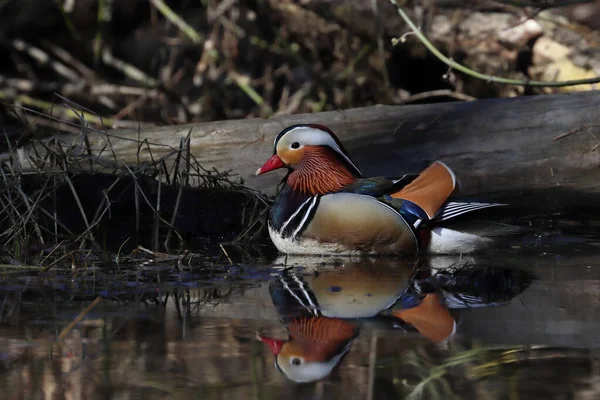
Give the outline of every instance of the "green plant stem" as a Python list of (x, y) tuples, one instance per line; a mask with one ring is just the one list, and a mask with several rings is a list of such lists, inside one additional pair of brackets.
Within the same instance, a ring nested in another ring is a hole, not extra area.
[[(600, 83), (600, 77), (586, 79), (562, 81), (555, 82), (549, 81), (522, 80), (503, 78), (485, 74), (475, 71), (454, 61), (446, 56), (434, 46), (408, 16), (396, 0), (389, 0), (397, 9), (398, 13), (407, 24), (415, 35), (430, 51), (434, 55), (440, 60), (446, 64), (451, 68), (457, 70), (475, 78), (481, 79), (491, 83), (505, 84), (525, 86), (546, 87), (561, 87), (588, 84)], [(397, 38), (396, 43), (400, 40)]]
[(193, 43), (200, 44), (204, 43), (204, 38), (192, 27), (188, 24), (176, 13), (162, 0), (150, 0), (150, 1), (164, 17), (174, 24), (187, 36), (191, 39)]
[(271, 107), (267, 104), (265, 102), (261, 95), (253, 89), (247, 81), (240, 75), (235, 72), (230, 72), (229, 76), (238, 87), (257, 105), (262, 108), (269, 115), (273, 113)]
[(362, 47), (354, 59), (349, 61), (351, 62), (348, 65), (337, 77), (339, 79), (346, 79), (354, 69), (357, 64), (367, 55), (371, 52), (371, 45), (367, 44)]

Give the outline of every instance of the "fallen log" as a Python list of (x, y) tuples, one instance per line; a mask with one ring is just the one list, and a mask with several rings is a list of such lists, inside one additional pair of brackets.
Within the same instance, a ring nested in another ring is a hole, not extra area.
[[(434, 160), (442, 160), (455, 170), (461, 182), (463, 194), (491, 196), (499, 200), (508, 200), (530, 206), (544, 206), (545, 210), (596, 206), (600, 190), (600, 90), (577, 93), (483, 100), (469, 102), (400, 106), (381, 105), (323, 113), (281, 116), (266, 120), (260, 119), (234, 120), (185, 125), (146, 128), (142, 131), (112, 130), (106, 134), (89, 131), (85, 134), (92, 152), (106, 149), (102, 155), (104, 167), (118, 167), (119, 163), (134, 164), (164, 157), (178, 148), (183, 137), (190, 134), (190, 151), (206, 169), (231, 170), (239, 176), (247, 185), (272, 194), (284, 172), (278, 171), (257, 178), (253, 173), (272, 153), (273, 138), (282, 129), (291, 124), (304, 123), (318, 123), (328, 125), (337, 134), (365, 175), (398, 174), (419, 171)], [(28, 145), (21, 154), (22, 169), (37, 169), (32, 160), (39, 160), (47, 150), (38, 143)], [(83, 136), (59, 133), (53, 138), (67, 144), (79, 156), (89, 154), (82, 150)], [(167, 164), (176, 157), (166, 159)], [(140, 140), (148, 141), (141, 146)]]

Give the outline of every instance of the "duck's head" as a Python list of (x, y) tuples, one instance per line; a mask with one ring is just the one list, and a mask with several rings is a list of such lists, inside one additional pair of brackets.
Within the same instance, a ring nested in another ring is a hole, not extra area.
[(361, 177), (360, 171), (351, 159), (335, 134), (325, 126), (314, 124), (291, 125), (280, 132), (274, 140), (273, 156), (261, 167), (256, 172), (256, 176), (280, 168), (287, 168), (291, 170), (288, 183), (301, 190), (316, 193), (333, 191), (351, 182), (355, 179)]
[(355, 325), (343, 320), (321, 317), (302, 318), (293, 322), (288, 325), (290, 336), (288, 340), (284, 340), (258, 335), (257, 338), (269, 348), (275, 357), (275, 366), (288, 378), (296, 382), (310, 382), (322, 379), (329, 375), (349, 350), (352, 343), (360, 331)]

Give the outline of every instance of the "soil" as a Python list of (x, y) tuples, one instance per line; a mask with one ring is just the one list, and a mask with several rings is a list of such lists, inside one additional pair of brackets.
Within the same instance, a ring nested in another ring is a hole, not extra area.
[[(34, 112), (45, 112), (78, 124), (78, 118), (49, 108), (72, 100), (71, 107), (84, 107), (101, 117), (107, 126), (136, 126), (140, 124), (170, 124), (342, 109), (377, 104), (401, 104), (407, 102), (456, 101), (457, 94), (473, 98), (507, 96), (520, 91), (490, 85), (453, 73), (412, 38), (402, 45), (392, 46), (391, 39), (408, 31), (388, 1), (365, 2), (353, 1), (341, 4), (320, 0), (309, 0), (304, 2), (255, 0), (239, 1), (168, 1), (168, 6), (194, 30), (197, 38), (192, 40), (147, 0), (52, 2), (41, 0), (8, 0), (0, 5), (0, 17), (4, 22), (0, 28), (0, 98), (6, 103), (0, 114), (0, 123), (11, 138), (66, 128), (36, 116)], [(500, 20), (517, 20), (539, 10), (542, 2), (502, 2), (493, 7), (482, 1), (461, 2), (429, 1), (408, 3), (405, 7), (441, 48), (453, 57), (486, 73), (522, 76), (526, 74), (535, 40), (526, 41), (514, 48), (477, 36), (470, 21), (477, 12), (478, 30), (504, 30)], [(595, 27), (600, 1), (555, 10), (570, 17), (572, 34), (588, 38), (585, 45), (570, 43), (580, 52), (594, 47), (589, 31)], [(436, 36), (441, 26), (447, 25), (470, 36), (471, 41), (447, 35)], [(438, 90), (444, 92), (413, 99), (411, 95)], [(473, 48), (486, 57), (470, 55)], [(544, 35), (554, 39), (556, 35), (545, 30)], [(540, 93), (538, 89), (519, 93)]]

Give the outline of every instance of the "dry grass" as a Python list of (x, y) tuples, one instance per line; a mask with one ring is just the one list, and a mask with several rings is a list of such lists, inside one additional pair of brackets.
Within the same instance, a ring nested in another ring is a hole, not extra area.
[[(77, 145), (67, 145), (55, 139), (35, 140), (32, 146), (10, 150), (2, 155), (0, 173), (0, 246), (7, 259), (19, 262), (56, 261), (56, 256), (65, 257), (65, 250), (101, 249), (117, 252), (116, 248), (108, 246), (101, 236), (105, 222), (121, 219), (131, 219), (128, 247), (143, 245), (158, 250), (174, 251), (186, 245), (186, 238), (179, 227), (195, 201), (201, 207), (211, 207), (203, 197), (211, 191), (219, 191), (221, 203), (231, 201), (231, 215), (226, 217), (241, 219), (236, 225), (233, 242), (251, 241), (261, 234), (268, 204), (268, 198), (247, 187), (227, 172), (205, 170), (190, 149), (190, 136), (182, 137), (179, 148), (174, 148), (161, 157), (152, 157), (152, 149), (146, 140), (138, 139), (138, 151), (149, 151), (152, 162), (127, 165), (121, 162), (111, 145), (111, 132), (94, 129), (89, 121), (88, 114), (102, 120), (99, 116), (63, 98), (62, 103), (54, 105), (55, 109), (67, 110), (79, 118), (79, 140)], [(106, 145), (99, 149), (92, 148), (87, 137), (90, 131), (105, 137)], [(124, 215), (119, 210), (123, 203), (131, 204), (132, 215)], [(38, 169), (32, 172), (23, 172), (22, 164), (26, 161)], [(57, 118), (58, 122), (76, 126), (71, 122)], [(65, 202), (72, 204), (72, 208), (63, 210)]]

